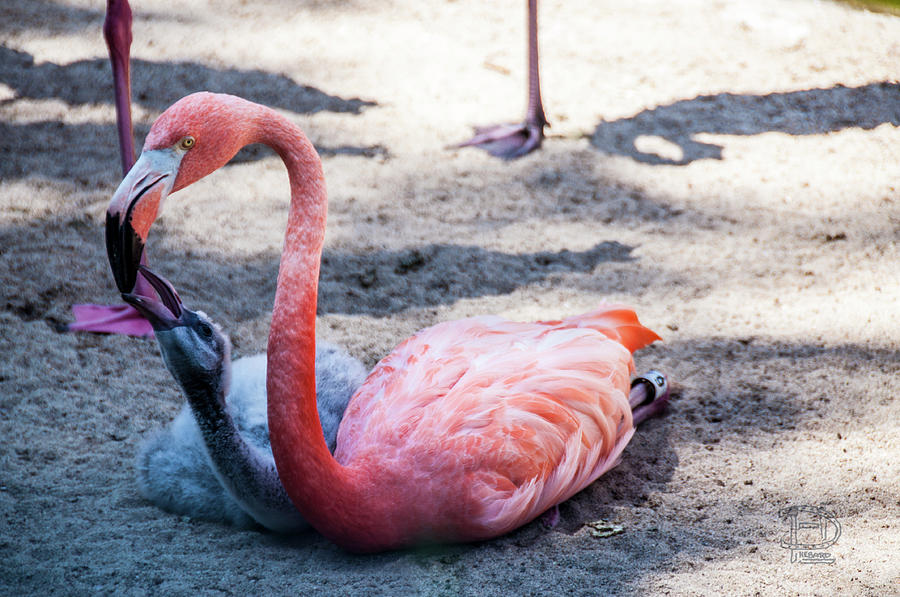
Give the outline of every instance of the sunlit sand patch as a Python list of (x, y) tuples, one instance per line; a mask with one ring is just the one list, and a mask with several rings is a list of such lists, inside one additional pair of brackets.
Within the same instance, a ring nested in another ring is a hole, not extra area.
[(16, 94), (14, 90), (10, 87), (0, 82), (0, 101), (7, 101), (15, 98)]
[(634, 139), (634, 145), (636, 150), (643, 154), (655, 155), (664, 160), (675, 162), (682, 162), (684, 159), (684, 153), (682, 148), (677, 144), (662, 137), (653, 135), (641, 135)]

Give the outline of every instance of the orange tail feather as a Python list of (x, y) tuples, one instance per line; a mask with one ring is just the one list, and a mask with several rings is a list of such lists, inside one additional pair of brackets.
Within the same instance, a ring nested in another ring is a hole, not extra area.
[(559, 323), (566, 327), (586, 327), (597, 330), (610, 338), (618, 341), (632, 353), (662, 338), (654, 332), (640, 323), (636, 314), (632, 308), (619, 304), (603, 305), (594, 311), (566, 318)]

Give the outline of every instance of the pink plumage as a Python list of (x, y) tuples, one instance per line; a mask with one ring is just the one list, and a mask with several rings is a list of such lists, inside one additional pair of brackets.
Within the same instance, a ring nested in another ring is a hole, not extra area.
[[(626, 334), (633, 350), (657, 339), (656, 335), (639, 324), (632, 310), (619, 306), (606, 306), (594, 312), (556, 322), (518, 323), (495, 317), (479, 317), (439, 324), (421, 331), (404, 342), (376, 366), (347, 408), (338, 436), (337, 462), (352, 468), (363, 463), (381, 462), (377, 476), (383, 479), (397, 476), (407, 479), (405, 495), (395, 495), (416, 512), (418, 522), (429, 517), (428, 528), (475, 539), (498, 535), (517, 527), (580, 491), (613, 466), (634, 432), (628, 394), (632, 360), (629, 350), (618, 340)], [(451, 510), (466, 511), (466, 518), (446, 523)], [(434, 501), (435, 494), (451, 503), (445, 506)]]

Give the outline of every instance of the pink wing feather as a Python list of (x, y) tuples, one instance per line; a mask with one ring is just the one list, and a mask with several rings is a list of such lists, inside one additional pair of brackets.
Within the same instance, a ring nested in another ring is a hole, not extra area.
[[(560, 321), (529, 323), (510, 322), (498, 317), (480, 317), (444, 323), (425, 329), (405, 341), (377, 365), (349, 404), (338, 434), (336, 460), (347, 465), (361, 460), (406, 463), (403, 471), (383, 471), (382, 481), (394, 473), (423, 485), (442, 484), (467, 514), (454, 524), (465, 526), (467, 534), (490, 536), (516, 528), (583, 489), (615, 464), (634, 431), (628, 399), (629, 379), (633, 366), (631, 352), (659, 338), (640, 324), (632, 310), (621, 306), (605, 306), (596, 311)], [(457, 488), (464, 488), (465, 495), (454, 494)], [(446, 509), (435, 517), (448, 516)]]

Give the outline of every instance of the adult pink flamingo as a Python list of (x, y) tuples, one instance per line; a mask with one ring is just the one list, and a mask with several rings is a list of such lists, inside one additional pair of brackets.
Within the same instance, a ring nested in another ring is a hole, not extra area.
[(496, 317), (479, 317), (439, 324), (408, 338), (378, 364), (352, 398), (341, 423), (334, 457), (327, 449), (318, 420), (314, 371), (317, 286), (327, 207), (323, 166), (312, 144), (298, 127), (271, 109), (231, 96), (199, 92), (177, 101), (152, 126), (142, 154), (112, 199), (108, 213), (109, 256), (119, 290), (127, 293), (135, 282), (141, 245), (151, 223), (139, 214), (154, 214), (166, 193), (185, 187), (223, 166), (246, 144), (261, 142), (273, 148), (284, 161), (290, 178), (291, 204), (278, 278), (268, 349), (268, 415), (274, 456), (284, 488), (303, 516), (322, 534), (350, 551), (372, 552), (432, 542), (456, 542), (486, 539), (512, 530), (583, 489), (615, 464), (640, 421), (664, 407), (666, 394), (633, 410), (628, 398), (631, 352), (659, 338), (626, 307), (606, 305), (596, 311), (558, 321), (515, 323)]
[[(126, 175), (135, 162), (135, 155), (131, 114), (130, 56), (132, 12), (128, 0), (107, 0), (107, 11), (103, 29), (112, 67), (118, 138), (123, 175)], [(153, 336), (153, 327), (133, 306), (125, 304), (112, 305), (76, 304), (71, 307), (76, 320), (67, 327), (71, 331), (83, 331), (146, 336)], [(138, 279), (135, 294), (142, 296), (152, 296), (152, 291), (143, 279)]]

